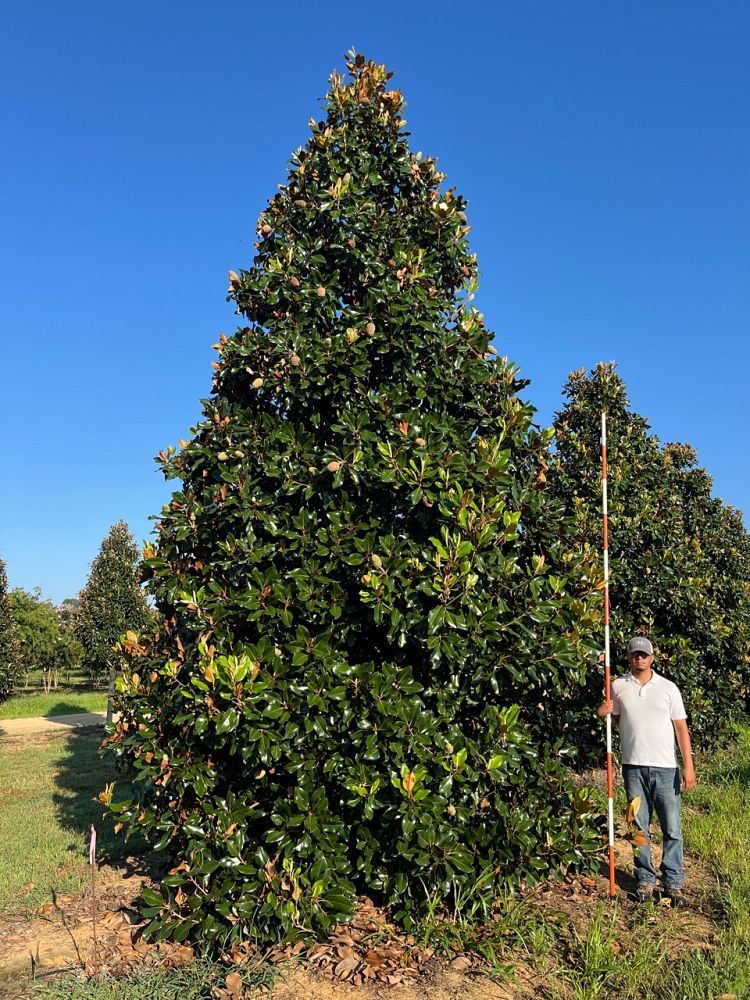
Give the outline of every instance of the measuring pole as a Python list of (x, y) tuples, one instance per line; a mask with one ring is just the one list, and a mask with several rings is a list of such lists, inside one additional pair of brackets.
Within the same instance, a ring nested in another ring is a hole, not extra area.
[(94, 968), (98, 972), (98, 947), (96, 927), (96, 897), (95, 893), (96, 857), (96, 846), (97, 836), (95, 827), (92, 823), (90, 831), (89, 862), (91, 870), (92, 910), (93, 942), (94, 952)]
[[(601, 455), (602, 479), (603, 548), (604, 588), (604, 628), (605, 650), (605, 701), (611, 700), (610, 643), (609, 560), (608, 553), (608, 508), (607, 485), (607, 440), (606, 411), (601, 413)], [(612, 900), (615, 896), (614, 812), (612, 740), (612, 717), (610, 712), (606, 717), (607, 779), (608, 806), (609, 872), (609, 893)]]

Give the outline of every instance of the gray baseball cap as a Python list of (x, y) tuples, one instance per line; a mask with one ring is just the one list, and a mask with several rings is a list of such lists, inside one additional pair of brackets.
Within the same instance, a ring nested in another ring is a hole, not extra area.
[(651, 642), (648, 638), (641, 636), (635, 636), (629, 640), (627, 651), (628, 653), (643, 652), (649, 655), (653, 655), (653, 647)]

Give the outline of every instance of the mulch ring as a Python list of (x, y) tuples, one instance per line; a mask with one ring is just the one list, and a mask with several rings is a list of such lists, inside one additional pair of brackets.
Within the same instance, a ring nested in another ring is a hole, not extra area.
[[(337, 924), (328, 942), (309, 945), (302, 941), (278, 947), (261, 954), (252, 942), (243, 942), (234, 945), (223, 957), (228, 967), (239, 968), (262, 958), (280, 967), (296, 959), (326, 978), (355, 986), (367, 983), (394, 986), (414, 981), (428, 970), (428, 964), (438, 965), (433, 949), (418, 947), (413, 936), (401, 933), (367, 897), (360, 897), (356, 914), (351, 922)], [(166, 942), (150, 943), (142, 937), (143, 923), (130, 923), (130, 911), (122, 910), (109, 917), (109, 936), (101, 942), (99, 966), (95, 969), (90, 960), (86, 972), (108, 973), (117, 977), (126, 975), (139, 966), (156, 964), (166, 968), (189, 964), (194, 958), (192, 947)], [(224, 993), (215, 990), (215, 996), (230, 998), (241, 994), (241, 977), (230, 972)], [(471, 960), (462, 956), (457, 960), (462, 970), (472, 964)]]
[(392, 986), (415, 980), (425, 971), (435, 955), (434, 949), (417, 946), (415, 938), (399, 931), (367, 897), (360, 897), (356, 913), (351, 922), (337, 925), (328, 942), (314, 944), (307, 949), (302, 942), (272, 953), (272, 961), (284, 961), (296, 955), (303, 957), (312, 968), (329, 977), (355, 985), (362, 985), (368, 982)]

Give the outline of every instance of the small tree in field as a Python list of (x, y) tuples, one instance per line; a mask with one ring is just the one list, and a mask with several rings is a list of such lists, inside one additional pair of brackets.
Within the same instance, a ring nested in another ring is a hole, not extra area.
[(84, 651), (82, 646), (75, 634), (75, 611), (79, 604), (78, 598), (67, 598), (56, 608), (60, 626), (60, 637), (52, 657), (52, 666), (51, 681), (54, 687), (58, 686), (60, 675), (64, 674), (67, 682), (70, 682), (71, 673), (79, 668), (83, 660)]
[(43, 599), (39, 588), (35, 588), (31, 593), (19, 588), (15, 588), (10, 592), (8, 600), (11, 614), (14, 620), (18, 644), (18, 676), (24, 675), (24, 686), (28, 687), (31, 673), (36, 670), (41, 670), (46, 687), (46, 675), (50, 668), (50, 662), (60, 634), (58, 618), (54, 608), (48, 600)]
[[(657, 667), (681, 685), (693, 730), (702, 742), (712, 739), (744, 707), (748, 686), (748, 657), (750, 653), (750, 541), (739, 513), (712, 496), (712, 480), (698, 465), (695, 451), (687, 445), (669, 444), (662, 447), (645, 419), (631, 410), (624, 385), (612, 364), (600, 364), (593, 372), (572, 372), (564, 389), (569, 400), (556, 418), (557, 451), (550, 478), (556, 494), (574, 514), (581, 543), (601, 544), (600, 411), (608, 411), (609, 506), (613, 653), (620, 659), (628, 637), (636, 632), (649, 634), (658, 646)], [(600, 743), (600, 735), (589, 709), (598, 694), (593, 688), (586, 694), (578, 692), (581, 742)]]
[(131, 629), (140, 630), (151, 620), (149, 607), (139, 583), (139, 552), (126, 523), (121, 521), (112, 526), (91, 567), (89, 578), (72, 613), (73, 633), (83, 649), (83, 663), (91, 679), (101, 683), (117, 658), (112, 648), (123, 633)]
[(334, 73), (324, 120), (312, 122), (308, 144), (294, 155), (288, 181), (259, 217), (256, 259), (248, 270), (230, 274), (230, 292), (246, 321), (231, 338), (220, 337), (212, 397), (204, 402), (204, 418), (182, 450), (161, 453), (165, 473), (181, 483), (160, 517), (158, 543), (145, 551), (161, 622), (154, 635), (127, 637), (128, 666), (119, 682), (121, 719), (110, 741), (119, 757), (138, 772), (136, 800), (110, 803), (120, 824), (141, 829), (176, 860), (159, 893), (145, 893), (155, 934), (209, 941), (325, 932), (339, 916), (352, 914), (357, 891), (371, 894), (410, 927), (433, 899), (466, 899), (487, 914), (498, 890), (584, 864), (598, 845), (586, 792), (569, 784), (560, 741), (548, 726), (548, 711), (585, 673), (595, 580), (587, 560), (573, 551), (561, 511), (545, 485), (550, 434), (536, 430), (515, 367), (489, 350), (490, 333), (471, 301), (477, 282), (477, 265), (467, 246), (466, 202), (444, 183), (434, 161), (409, 151), (399, 91), (389, 90), (384, 68), (352, 55), (347, 82)]
[(65, 675), (66, 681), (70, 681), (71, 672), (80, 666), (83, 658), (83, 648), (72, 632), (62, 628), (59, 638), (51, 655), (49, 676), (47, 680), (50, 687), (58, 688), (61, 674)]
[(19, 653), (18, 630), (13, 615), (7, 587), (7, 576), (4, 562), (0, 558), (0, 703), (7, 700), (16, 682), (19, 666)]

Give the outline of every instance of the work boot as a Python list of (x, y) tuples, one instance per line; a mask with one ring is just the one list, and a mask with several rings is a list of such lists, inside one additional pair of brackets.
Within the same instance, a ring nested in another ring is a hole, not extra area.
[(652, 902), (653, 898), (654, 886), (643, 884), (645, 885), (639, 885), (636, 891), (635, 896), (637, 903), (646, 904)]
[(686, 908), (688, 905), (688, 901), (680, 888), (667, 888), (666, 893), (671, 902), (672, 908)]

